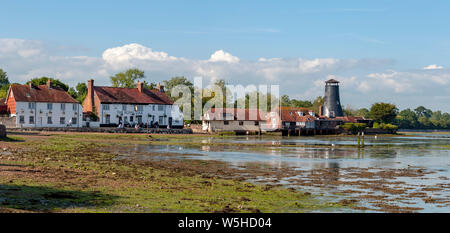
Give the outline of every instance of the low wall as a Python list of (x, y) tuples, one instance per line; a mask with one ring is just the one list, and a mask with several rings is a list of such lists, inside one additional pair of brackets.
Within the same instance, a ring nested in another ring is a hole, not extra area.
[(13, 117), (0, 117), (0, 124), (5, 125), (6, 128), (15, 128), (16, 126), (16, 118), (15, 116)]
[(81, 128), (59, 127), (38, 127), (34, 128), (15, 128), (10, 130), (13, 131), (25, 132), (32, 131), (38, 131), (61, 132), (89, 132), (112, 133), (144, 133), (167, 134), (191, 134), (193, 133), (191, 129), (175, 129), (157, 128), (141, 129), (137, 130), (133, 128), (123, 128), (123, 129), (107, 127), (103, 128), (89, 128), (85, 127)]
[(0, 124), (0, 136), (1, 138), (5, 138), (7, 136), (6, 132), (6, 128), (5, 125)]

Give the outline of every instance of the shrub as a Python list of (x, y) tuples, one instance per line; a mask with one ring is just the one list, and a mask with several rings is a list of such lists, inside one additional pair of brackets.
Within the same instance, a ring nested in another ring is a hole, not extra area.
[(345, 129), (353, 133), (354, 134), (364, 131), (364, 129), (368, 126), (364, 123), (346, 123), (340, 127), (344, 129)]

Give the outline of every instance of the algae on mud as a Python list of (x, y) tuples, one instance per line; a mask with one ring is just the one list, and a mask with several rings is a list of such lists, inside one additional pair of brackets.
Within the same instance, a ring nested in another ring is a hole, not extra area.
[[(158, 161), (150, 160), (146, 161), (129, 159), (121, 160), (115, 159), (120, 155), (114, 152), (113, 148), (128, 147), (135, 144), (148, 143), (147, 135), (73, 134), (40, 134), (20, 135), (20, 140), (1, 141), (0, 166), (0, 212), (20, 212), (24, 211), (41, 212), (292, 212), (335, 211), (351, 204), (326, 201), (308, 193), (276, 186), (253, 184), (242, 180), (232, 174), (234, 169), (228, 167), (225, 163), (216, 161), (184, 160), (171, 159)], [(152, 138), (163, 138), (157, 134)]]

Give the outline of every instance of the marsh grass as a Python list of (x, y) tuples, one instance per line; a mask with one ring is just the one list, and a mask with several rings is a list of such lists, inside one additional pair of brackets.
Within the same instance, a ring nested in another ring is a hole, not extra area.
[[(169, 139), (169, 141), (151, 141), (147, 135), (67, 134), (57, 134), (46, 136), (23, 136), (24, 142), (14, 141), (3, 142), (5, 146), (20, 146), (19, 150), (11, 158), (0, 157), (0, 166), (4, 168), (4, 175), (0, 176), (0, 183), (5, 191), (0, 192), (0, 199), (5, 207), (12, 210), (66, 212), (295, 212), (332, 211), (347, 207), (339, 203), (323, 200), (319, 197), (296, 190), (257, 184), (220, 177), (219, 175), (207, 176), (194, 172), (188, 173), (183, 171), (183, 167), (178, 168), (156, 163), (141, 163), (115, 159), (119, 155), (107, 149), (143, 143), (180, 143), (188, 136), (151, 135), (153, 139)], [(204, 161), (183, 161), (183, 166), (204, 166), (216, 171), (218, 165), (226, 165)], [(56, 199), (50, 197), (61, 197)]]

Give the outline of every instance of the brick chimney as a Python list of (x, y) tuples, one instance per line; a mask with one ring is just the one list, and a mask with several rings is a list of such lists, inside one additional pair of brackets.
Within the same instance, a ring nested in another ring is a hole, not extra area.
[(49, 78), (47, 81), (47, 84), (46, 84), (49, 90), (50, 89), (52, 88), (51, 84), (51, 80)]
[(93, 112), (94, 102), (94, 81), (93, 79), (89, 79), (88, 82), (88, 91), (85, 99), (83, 102), (83, 112)]
[(138, 91), (142, 93), (144, 88), (143, 85), (143, 83), (139, 81), (137, 81), (137, 89), (140, 90)]
[(158, 82), (157, 88), (160, 92), (164, 92), (164, 86), (162, 85)]

